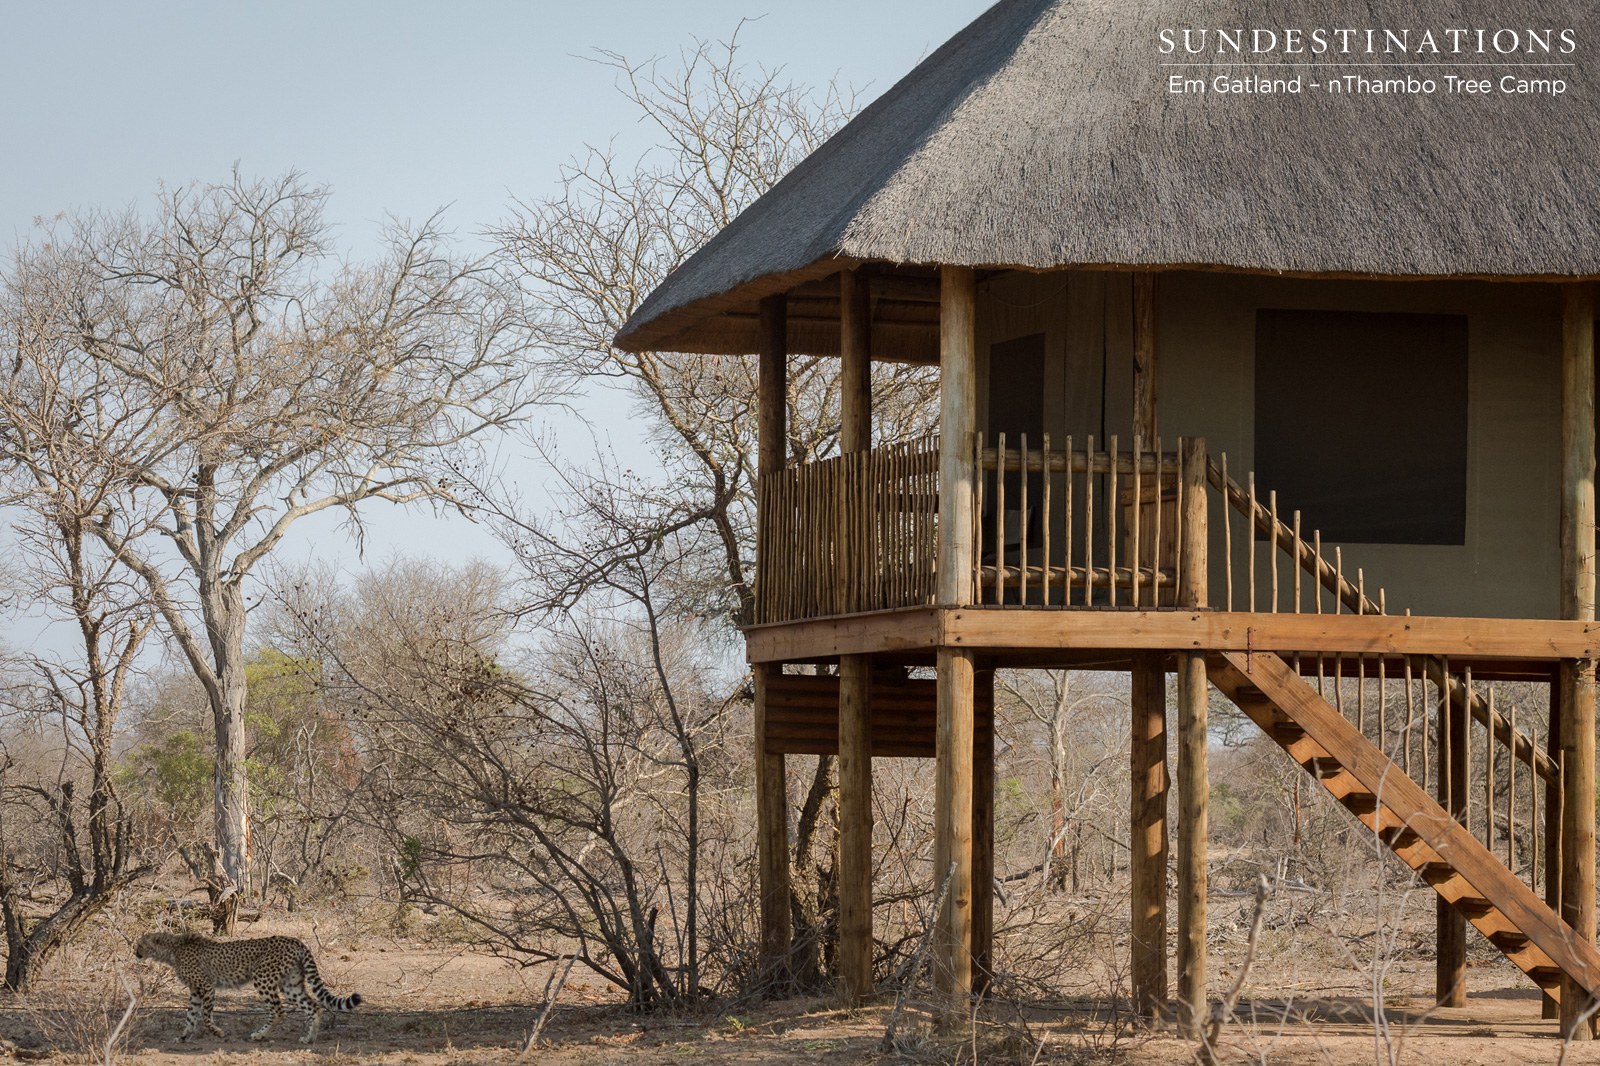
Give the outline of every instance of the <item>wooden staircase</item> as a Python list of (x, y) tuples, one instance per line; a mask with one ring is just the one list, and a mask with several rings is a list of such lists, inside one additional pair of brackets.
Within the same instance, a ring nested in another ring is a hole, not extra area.
[(1312, 689), (1277, 654), (1223, 652), (1208, 663), (1209, 680), (1370, 829), (1440, 895), (1550, 996), (1560, 999), (1563, 972), (1590, 997), (1600, 992), (1600, 950), (1573, 935), (1568, 925), (1389, 758)]

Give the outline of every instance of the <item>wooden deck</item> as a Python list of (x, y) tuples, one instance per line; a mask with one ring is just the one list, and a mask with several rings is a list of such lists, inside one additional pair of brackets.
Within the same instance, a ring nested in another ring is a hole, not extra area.
[[(1600, 623), (1589, 621), (1379, 615), (1285, 614), (1191, 610), (1044, 608), (916, 607), (745, 627), (747, 661), (754, 663), (817, 662), (852, 654), (925, 653), (930, 663), (936, 647), (960, 647), (991, 654), (1054, 652), (1090, 654), (1181, 649), (1364, 656), (1449, 655), (1452, 660), (1502, 664), (1510, 672), (1544, 677), (1561, 659), (1588, 659), (1600, 655)], [(1062, 656), (1064, 666), (1084, 657)]]

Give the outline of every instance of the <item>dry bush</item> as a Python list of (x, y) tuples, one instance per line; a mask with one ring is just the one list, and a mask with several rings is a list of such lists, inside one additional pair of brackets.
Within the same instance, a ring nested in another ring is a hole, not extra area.
[(133, 963), (127, 949), (113, 951), (93, 942), (73, 946), (54, 957), (32, 992), (18, 998), (19, 1006), (48, 1047), (74, 1061), (109, 1066), (126, 1052), (143, 1031), (149, 1015), (147, 1006), (161, 982), (162, 974)]

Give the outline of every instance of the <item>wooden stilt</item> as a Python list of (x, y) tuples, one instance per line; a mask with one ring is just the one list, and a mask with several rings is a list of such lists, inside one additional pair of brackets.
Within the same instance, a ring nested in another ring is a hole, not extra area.
[[(975, 722), (973, 769), (973, 893), (972, 897), (973, 991), (978, 995), (987, 989), (991, 978), (993, 961), (994, 889), (995, 866), (994, 857), (994, 765), (993, 716), (991, 712), (981, 723)], [(980, 670), (974, 674), (974, 707), (993, 707), (994, 670)]]
[(1131, 898), (1130, 967), (1133, 1006), (1137, 1016), (1158, 1021), (1167, 1008), (1167, 934), (1168, 800), (1165, 668), (1161, 652), (1142, 651), (1134, 653), (1131, 695), (1131, 845), (1130, 864)]
[(941, 999), (941, 1014), (947, 1022), (961, 1020), (972, 984), (974, 669), (972, 654), (964, 649), (942, 647), (937, 650), (937, 710), (935, 806), (935, 870), (941, 883), (948, 872), (949, 882), (943, 914), (937, 916), (936, 987)]
[[(1463, 828), (1470, 829), (1469, 808), (1467, 746), (1467, 736), (1470, 720), (1466, 700), (1453, 697), (1448, 687), (1441, 692), (1440, 720), (1442, 731), (1439, 772), (1441, 804)], [(1436, 976), (1436, 1003), (1442, 1007), (1461, 1007), (1465, 1005), (1466, 941), (1466, 920), (1462, 914), (1439, 897), (1437, 915)]]
[[(1561, 840), (1563, 785), (1559, 776), (1545, 781), (1545, 815), (1543, 827), (1544, 853), (1544, 901), (1557, 913), (1561, 913)], [(1560, 729), (1561, 682), (1558, 674), (1550, 679), (1549, 690), (1548, 732), (1546, 739), (1546, 753), (1559, 764), (1561, 756)], [(1559, 1002), (1555, 997), (1543, 995), (1541, 1017), (1547, 1019), (1559, 1019)]]
[[(974, 665), (971, 653), (964, 648), (940, 647), (937, 651), (937, 694), (934, 888), (950, 874), (943, 914), (938, 916), (935, 967), (941, 1014), (947, 1023), (963, 1017), (972, 982), (973, 812), (973, 707)], [(975, 330), (976, 282), (972, 268), (946, 266), (941, 271), (940, 332), (941, 412), (937, 602), (943, 605), (964, 606), (972, 597), (974, 452), (972, 446), (976, 411)]]
[[(1592, 621), (1595, 617), (1595, 384), (1594, 351), (1595, 290), (1592, 282), (1563, 285), (1562, 374), (1561, 601), (1562, 619)], [(1560, 741), (1563, 758), (1563, 817), (1561, 837), (1562, 915), (1577, 937), (1592, 944), (1596, 934), (1595, 879), (1595, 661), (1567, 660), (1561, 663)], [(1571, 979), (1562, 980), (1561, 1032), (1575, 1040), (1590, 1040), (1594, 1032), (1593, 1018), (1581, 1026), (1576, 1022), (1588, 1003)]]
[[(861, 1004), (871, 995), (873, 939), (872, 910), (872, 713), (869, 699), (871, 658), (861, 654), (840, 656), (838, 725), (839, 735), (839, 975), (847, 1001)], [(853, 269), (841, 270), (841, 452), (860, 456), (871, 451), (870, 309), (866, 279)]]
[[(1207, 719), (1207, 682), (1204, 652), (1184, 651), (1178, 655), (1178, 789), (1179, 797), (1177, 988), (1180, 1029), (1192, 1035), (1206, 1019), (1207, 905), (1207, 853), (1209, 789)], [(1185, 442), (1182, 473), (1184, 508), (1179, 520), (1182, 525), (1179, 606), (1203, 609), (1207, 602), (1206, 443), (1202, 437)]]
[(839, 664), (839, 745), (838, 768), (839, 792), (839, 976), (848, 1002), (862, 1003), (872, 994), (872, 957), (873, 951), (872, 890), (871, 709), (868, 696), (870, 681), (870, 657), (862, 655), (841, 656)]
[[(789, 963), (792, 935), (787, 786), (785, 756), (766, 751), (766, 681), (770, 672), (781, 671), (781, 664), (759, 664), (754, 668), (756, 800), (761, 970), (768, 988), (775, 994), (785, 994), (790, 980)], [(758, 470), (762, 476), (780, 473), (785, 467), (787, 422), (787, 336), (786, 297), (781, 294), (763, 299), (760, 304), (761, 348), (758, 359)], [(758, 568), (757, 580), (765, 579)]]

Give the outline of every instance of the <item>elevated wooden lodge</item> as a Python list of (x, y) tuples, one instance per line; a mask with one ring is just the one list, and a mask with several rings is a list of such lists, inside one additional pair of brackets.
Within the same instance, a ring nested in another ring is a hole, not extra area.
[[(954, 1001), (983, 981), (992, 935), (992, 673), (997, 667), (1123, 670), (1132, 674), (1132, 983), (1140, 1010), (1204, 1014), (1206, 982), (1207, 693), (1216, 687), (1438, 893), (1438, 1002), (1461, 1005), (1469, 922), (1540, 986), (1565, 1032), (1600, 986), (1595, 913), (1595, 279), (1600, 276), (1600, 84), (1578, 63), (1566, 97), (1457, 100), (1304, 95), (1224, 99), (1167, 94), (1157, 31), (1194, 23), (1193, 4), (1004, 0), (924, 61), (670, 277), (618, 335), (624, 349), (760, 354), (759, 618), (744, 633), (756, 680), (763, 933), (768, 965), (780, 969), (789, 947), (786, 754), (839, 754), (841, 969), (852, 996), (871, 992), (871, 757), (933, 757), (937, 768), (935, 887), (949, 877), (937, 948), (942, 987)], [(795, 467), (785, 456), (786, 356), (837, 354), (843, 370), (842, 455)], [(923, 441), (873, 447), (871, 361), (938, 363), (942, 398), (938, 434)], [(1549, 683), (1551, 727), (1540, 737), (1493, 705), (1486, 684), (1509, 679)], [(1539, 10), (1517, 3), (1415, 6), (1409, 21), (1543, 26)], [(1177, 988), (1168, 990), (1168, 727), (1177, 750)], [(1244, 2), (1209, 5), (1213, 25), (1253, 25), (1261, 13)], [(1310, 25), (1321, 9), (1295, 0), (1273, 14), (1286, 25)], [(1381, 677), (1381, 699), (1350, 698), (1338, 679)], [(1600, 41), (1593, 12), (1566, 12), (1584, 49)], [(1513, 811), (1495, 799), (1495, 765), (1514, 774)], [(786, 673), (786, 664), (837, 664), (837, 677)], [(1168, 675), (1175, 675), (1177, 721), (1166, 721)], [(937, 682), (908, 679), (912, 666), (936, 667)]]

